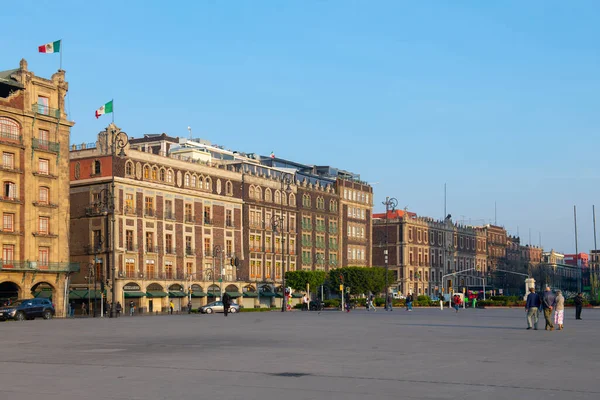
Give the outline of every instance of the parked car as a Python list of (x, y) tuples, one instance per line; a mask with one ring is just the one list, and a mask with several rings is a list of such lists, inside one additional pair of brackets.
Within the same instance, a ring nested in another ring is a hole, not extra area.
[(18, 300), (7, 306), (0, 307), (0, 321), (4, 321), (8, 319), (12, 319), (21, 321), (26, 320), (31, 320), (40, 317), (47, 319), (51, 319), (55, 314), (55, 310), (52, 304), (48, 299), (35, 298), (33, 299)]
[[(200, 308), (200, 312), (205, 314), (220, 313), (224, 313), (224, 307), (222, 301), (214, 301)], [(231, 303), (229, 307), (229, 313), (236, 313), (240, 311), (240, 306), (236, 303)]]

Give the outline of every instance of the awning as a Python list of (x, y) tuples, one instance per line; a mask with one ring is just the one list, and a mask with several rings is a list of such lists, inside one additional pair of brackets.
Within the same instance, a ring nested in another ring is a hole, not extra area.
[(167, 297), (168, 294), (166, 292), (162, 291), (147, 291), (146, 294), (147, 297), (151, 297), (158, 298)]
[(283, 295), (279, 293), (276, 293), (275, 296), (277, 298), (283, 298)]
[(259, 294), (261, 295), (259, 296), (264, 297), (275, 297), (275, 293), (271, 292), (263, 292)]
[(243, 292), (243, 297), (252, 298), (257, 298), (258, 296), (259, 295), (255, 292), (245, 292), (244, 294)]
[(208, 297), (217, 297), (221, 296), (221, 293), (219, 292), (208, 292)]
[(182, 298), (187, 296), (186, 293), (179, 291), (170, 291), (169, 293), (169, 297), (178, 298)]
[(232, 298), (237, 298), (242, 296), (242, 293), (238, 292), (225, 292)]
[(51, 298), (53, 292), (50, 290), (41, 290), (43, 291), (36, 292), (34, 296), (36, 298)]
[(302, 298), (304, 295), (301, 293), (292, 293), (292, 298)]
[(137, 291), (125, 291), (124, 293), (124, 297), (127, 298), (136, 298), (145, 297), (146, 295), (146, 293), (145, 292)]
[(86, 290), (71, 290), (69, 293), (69, 299), (72, 300), (85, 299), (87, 295), (88, 291)]
[[(101, 299), (102, 297), (102, 292), (99, 290), (90, 290), (88, 294), (87, 292), (84, 297), (85, 298), (87, 299), (88, 297), (91, 299)], [(106, 295), (106, 290), (104, 294)]]
[(208, 295), (207, 293), (201, 292), (197, 291), (199, 292), (194, 291), (193, 293), (192, 291), (192, 297), (194, 298), (207, 297)]

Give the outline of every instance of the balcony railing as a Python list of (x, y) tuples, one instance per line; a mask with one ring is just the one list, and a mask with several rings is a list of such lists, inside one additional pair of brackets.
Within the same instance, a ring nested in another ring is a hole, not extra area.
[(157, 246), (149, 246), (147, 245), (145, 249), (147, 253), (158, 253), (159, 251), (159, 247)]
[(95, 245), (97, 246), (89, 245), (84, 245), (84, 250), (86, 254), (90, 255), (102, 253), (105, 250), (103, 246), (101, 245)]
[(57, 142), (53, 142), (45, 140), (41, 140), (37, 138), (32, 138), (32, 145), (33, 149), (41, 150), (51, 152), (58, 153), (60, 149), (60, 144)]
[(175, 215), (176, 214), (171, 211), (165, 211), (164, 214), (164, 219), (170, 220), (174, 220), (176, 219)]
[(137, 252), (138, 250), (138, 246), (132, 243), (126, 243), (125, 247), (125, 251), (132, 252)]
[(261, 222), (250, 222), (249, 225), (250, 228), (253, 229), (264, 229), (264, 224)]
[(148, 208), (144, 209), (144, 216), (147, 217), (154, 217), (155, 215), (155, 210), (153, 209)]
[(189, 214), (184, 216), (184, 221), (187, 223), (195, 223), (195, 217), (193, 215), (189, 215)]
[(37, 232), (32, 232), (33, 236), (37, 237), (56, 238), (58, 237), (58, 234), (52, 232), (46, 231), (39, 231)]
[(137, 210), (133, 207), (129, 206), (125, 206), (124, 209), (124, 214), (129, 215), (135, 215), (137, 214)]
[(12, 261), (0, 260), (0, 269), (10, 271), (27, 271), (72, 272), (80, 272), (80, 263), (62, 262), (19, 261)]
[(204, 217), (204, 224), (207, 225), (213, 225), (213, 220), (210, 218)]
[(190, 247), (186, 247), (185, 251), (185, 255), (188, 256), (194, 256), (195, 254), (195, 253), (194, 249)]
[(176, 254), (176, 248), (174, 247), (167, 247), (165, 250), (165, 254)]
[(15, 195), (13, 196), (8, 196), (0, 195), (0, 201), (18, 203), (20, 203), (20, 201), (19, 197)]
[(324, 249), (325, 247), (325, 243), (323, 242), (317, 242), (315, 246), (317, 248)]
[(57, 208), (58, 206), (58, 204), (47, 202), (48, 201), (43, 202), (37, 201), (35, 201), (31, 203), (35, 206), (40, 207)]
[(302, 246), (307, 247), (311, 247), (312, 245), (312, 241), (308, 240), (303, 240), (302, 242)]
[(234, 221), (228, 220), (226, 220), (226, 227), (231, 228), (235, 228), (235, 226), (233, 222)]
[(338, 265), (338, 261), (336, 260), (329, 260), (329, 265), (333, 266), (337, 266)]
[(54, 118), (60, 118), (60, 110), (43, 105), (42, 104), (34, 103), (32, 106), (32, 111), (37, 114), (40, 114)]
[(5, 144), (9, 144), (22, 146), (23, 142), (23, 139), (21, 135), (12, 133), (13, 132), (0, 131), (0, 142), (4, 143)]
[(92, 204), (85, 208), (85, 212), (86, 216), (94, 216), (105, 215), (109, 213), (109, 208), (99, 204)]
[(4, 229), (0, 227), (0, 234), (11, 235), (15, 235), (19, 236), (23, 234), (21, 231), (18, 231), (14, 229)]
[(20, 173), (22, 172), (22, 170), (18, 168), (17, 168), (13, 165), (0, 165), (0, 170), (5, 172)]
[(307, 258), (303, 257), (302, 259), (302, 263), (305, 264), (312, 264), (312, 261), (310, 257)]

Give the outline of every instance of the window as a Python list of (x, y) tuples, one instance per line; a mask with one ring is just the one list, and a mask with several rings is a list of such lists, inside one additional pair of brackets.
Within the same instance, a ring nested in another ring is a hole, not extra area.
[(265, 192), (265, 201), (268, 202), (272, 202), (272, 194), (270, 189), (266, 189)]
[(226, 191), (226, 195), (233, 195), (233, 187), (232, 183), (228, 181), (227, 183), (226, 181), (226, 185), (225, 187)]
[(211, 239), (209, 238), (204, 238), (204, 252), (205, 256), (211, 256)]
[(228, 257), (232, 257), (233, 255), (233, 249), (232, 240), (228, 239), (227, 241), (226, 239), (226, 254)]
[(3, 168), (8, 169), (14, 169), (14, 155), (13, 153), (3, 152)]
[(133, 212), (134, 208), (134, 205), (133, 194), (129, 193), (126, 193), (125, 196), (125, 211), (128, 212)]
[(15, 200), (17, 191), (16, 188), (16, 184), (12, 182), (4, 182), (3, 185), (3, 189), (2, 196), (6, 199), (11, 200)]
[(126, 259), (125, 262), (125, 266), (126, 276), (129, 277), (135, 277), (135, 260), (133, 259)]
[(153, 198), (151, 197), (145, 197), (145, 214), (151, 216), (153, 215), (154, 211), (153, 202)]
[(4, 139), (9, 139), (13, 141), (21, 141), (20, 134), (20, 129), (18, 124), (14, 121), (8, 118), (0, 117), (0, 136)]
[(48, 266), (49, 256), (49, 247), (39, 247), (38, 252), (38, 267), (46, 267)]
[(275, 193), (275, 203), (277, 204), (281, 203), (281, 194), (279, 190), (276, 190)]
[(190, 236), (186, 236), (185, 239), (186, 254), (191, 255), (192, 245), (192, 237)]
[(14, 214), (10, 213), (4, 213), (3, 216), (3, 231), (8, 232), (13, 232), (14, 230)]
[(172, 236), (171, 234), (167, 234), (165, 237), (165, 252), (168, 254), (172, 254), (173, 252), (173, 243)]
[(100, 160), (95, 160), (93, 166), (93, 174), (96, 175), (100, 175), (101, 173), (101, 164)]
[(228, 209), (227, 211), (226, 209), (226, 226), (229, 227), (233, 227), (233, 211)]
[(206, 224), (210, 224), (212, 223), (211, 218), (211, 207), (209, 206), (205, 206), (204, 209), (204, 223)]
[(132, 176), (133, 174), (133, 169), (134, 167), (132, 162), (127, 162), (125, 168), (125, 174), (128, 176)]
[(47, 217), (40, 216), (38, 222), (38, 233), (41, 234), (48, 234), (49, 232), (49, 218)]
[(3, 245), (3, 249), (2, 258), (5, 264), (8, 262), (12, 262), (14, 259), (14, 252), (15, 246), (13, 245)]
[(165, 218), (170, 219), (174, 218), (173, 217), (172, 208), (172, 201), (170, 200), (165, 200), (165, 204), (164, 209)]
[(135, 250), (134, 249), (134, 235), (133, 230), (126, 230), (126, 250), (131, 251)]
[(191, 181), (190, 186), (195, 188), (197, 183), (197, 178), (194, 174), (192, 177), (191, 175)]
[(167, 180), (166, 178), (167, 183), (172, 183), (173, 181), (173, 172), (172, 170), (168, 170), (167, 173)]
[(143, 169), (143, 175), (144, 179), (149, 179), (150, 177), (150, 167), (148, 166), (144, 166)]
[(189, 187), (190, 185), (190, 175), (186, 173), (185, 175), (184, 182), (184, 186)]
[(49, 115), (49, 101), (48, 97), (38, 96), (38, 103), (37, 101), (38, 107), (38, 113), (40, 114)]
[(152, 180), (157, 180), (158, 178), (158, 169), (157, 167), (153, 167), (152, 170)]
[(254, 199), (255, 195), (255, 190), (253, 186), (250, 186), (249, 190), (248, 195), (250, 199)]
[(146, 251), (149, 252), (154, 252), (154, 237), (153, 232), (146, 232)]
[(205, 177), (205, 183), (204, 188), (207, 190), (211, 191), (212, 189), (212, 182), (210, 178), (211, 177), (207, 177), (206, 179)]
[(186, 264), (186, 273), (188, 277), (193, 275), (193, 263), (189, 262), (187, 263)]
[(150, 278), (154, 278), (155, 274), (155, 265), (154, 260), (146, 260), (146, 277)]
[(163, 169), (162, 168), (159, 172), (159, 180), (162, 182), (166, 181), (165, 180), (165, 170)]
[(188, 221), (188, 222), (193, 220), (192, 204), (186, 203), (184, 206), (184, 208), (185, 220)]
[(40, 187), (39, 190), (39, 200), (38, 200), (40, 204), (48, 204), (49, 202), (49, 188), (47, 187)]

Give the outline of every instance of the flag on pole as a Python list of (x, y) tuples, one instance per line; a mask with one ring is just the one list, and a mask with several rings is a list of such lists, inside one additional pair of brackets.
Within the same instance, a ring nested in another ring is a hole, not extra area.
[(109, 113), (112, 113), (113, 111), (113, 102), (111, 99), (111, 101), (102, 106), (98, 109), (96, 110), (95, 114), (96, 118), (99, 118), (99, 116)]
[(275, 156), (274, 152), (271, 152), (270, 156), (273, 160), (275, 157)]
[(38, 49), (40, 53), (58, 53), (60, 52), (61, 44), (61, 40), (57, 40), (59, 41), (56, 41), (39, 46)]

